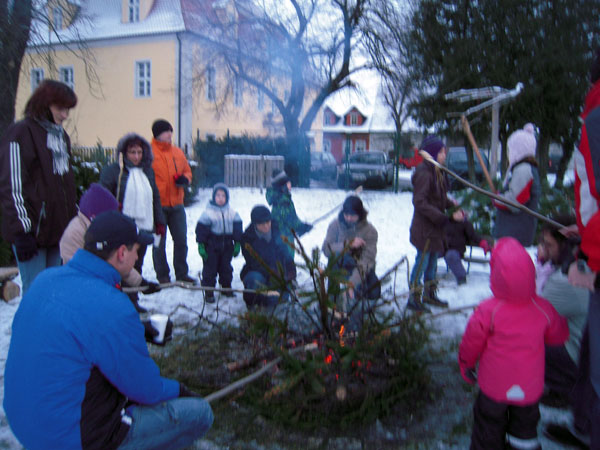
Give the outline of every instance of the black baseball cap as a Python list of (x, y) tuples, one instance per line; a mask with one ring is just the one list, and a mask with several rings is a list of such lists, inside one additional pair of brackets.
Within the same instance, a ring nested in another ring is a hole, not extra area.
[(110, 250), (119, 248), (122, 245), (131, 245), (135, 243), (146, 246), (153, 242), (153, 235), (139, 230), (134, 221), (120, 212), (114, 210), (110, 210), (102, 213), (94, 218), (86, 232), (84, 239), (85, 243), (83, 247), (87, 250)]

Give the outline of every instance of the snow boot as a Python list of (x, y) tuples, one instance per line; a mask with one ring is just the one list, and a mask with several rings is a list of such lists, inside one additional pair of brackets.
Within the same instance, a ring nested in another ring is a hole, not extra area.
[(407, 303), (407, 308), (416, 312), (426, 312), (431, 313), (430, 309), (426, 307), (423, 303), (421, 299), (422, 295), (422, 286), (415, 286), (412, 290)]
[(133, 292), (127, 294), (130, 300), (134, 306), (137, 312), (141, 314), (148, 312), (148, 310), (143, 307), (138, 303), (139, 297), (137, 292)]
[(424, 291), (423, 298), (423, 302), (433, 306), (445, 308), (449, 307), (448, 306), (448, 302), (441, 300), (437, 295), (438, 285), (436, 281), (432, 281), (426, 284)]
[[(232, 291), (224, 291), (220, 294), (223, 296), (228, 297), (235, 297), (235, 293)], [(231, 285), (222, 285), (221, 288), (224, 289), (231, 289)]]

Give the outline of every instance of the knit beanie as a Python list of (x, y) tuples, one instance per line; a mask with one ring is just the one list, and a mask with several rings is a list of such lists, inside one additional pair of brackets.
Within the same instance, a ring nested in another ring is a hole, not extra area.
[(278, 188), (283, 186), (287, 184), (287, 182), (291, 180), (290, 179), (284, 170), (274, 169), (272, 173), (272, 175), (271, 184), (273, 188)]
[(437, 160), (437, 156), (440, 150), (446, 146), (441, 139), (434, 135), (430, 135), (423, 140), (421, 144), (420, 148), (430, 154), (434, 160)]
[(271, 215), (270, 210), (266, 207), (262, 205), (257, 205), (252, 209), (251, 214), (251, 220), (252, 224), (259, 224), (271, 221)]
[(171, 124), (167, 121), (163, 119), (158, 119), (153, 123), (152, 127), (152, 131), (154, 138), (156, 138), (162, 133), (166, 131), (173, 131)]
[(92, 183), (86, 192), (81, 196), (79, 209), (87, 218), (91, 220), (100, 213), (111, 210), (118, 210), (119, 205), (113, 194), (100, 184), (96, 183)]
[(593, 62), (591, 67), (590, 74), (590, 79), (593, 84), (595, 84), (600, 78), (600, 48), (598, 48), (595, 53)]
[(217, 190), (221, 190), (225, 193), (226, 199), (225, 205), (229, 202), (229, 190), (226, 184), (222, 183), (216, 183), (213, 188), (212, 198), (213, 204), (215, 201), (215, 197)]
[(363, 220), (366, 216), (367, 213), (360, 198), (356, 196), (350, 196), (346, 198), (343, 204), (342, 211), (344, 214), (353, 215), (357, 215), (359, 218), (359, 220)]
[(507, 142), (508, 152), (509, 166), (511, 166), (527, 157), (535, 157), (536, 147), (536, 139), (534, 133), (534, 124), (528, 123), (520, 130), (516, 131), (510, 135)]

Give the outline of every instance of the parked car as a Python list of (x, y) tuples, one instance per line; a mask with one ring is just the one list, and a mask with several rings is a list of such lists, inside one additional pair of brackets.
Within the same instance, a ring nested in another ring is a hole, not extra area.
[(328, 152), (312, 152), (310, 156), (311, 160), (310, 174), (311, 178), (320, 179), (335, 179), (337, 174), (337, 163), (333, 155)]
[(557, 173), (559, 167), (560, 161), (562, 157), (562, 153), (554, 152), (551, 151), (548, 156), (548, 165), (547, 172), (550, 173)]
[[(446, 159), (446, 166), (451, 170), (463, 178), (468, 179), (468, 164), (466, 151), (465, 147), (449, 147)], [(480, 182), (484, 181), (484, 175), (483, 170), (475, 154), (474, 156), (475, 174), (476, 180)], [(459, 190), (465, 187), (452, 176), (449, 176), (449, 190)], [(489, 170), (489, 163), (485, 149), (480, 149), (481, 155), (488, 170)]]
[[(369, 151), (365, 152), (357, 152), (349, 156), (349, 174), (348, 187), (354, 188), (360, 185), (367, 187), (377, 187), (384, 188), (393, 181), (393, 177), (394, 169), (393, 164), (385, 152), (379, 151)], [(346, 172), (345, 163), (343, 162), (338, 168), (337, 182), (338, 187), (342, 188), (346, 187)]]
[(398, 161), (400, 165), (405, 167), (406, 168), (411, 168), (415, 167), (423, 161), (423, 157), (419, 154), (419, 150), (417, 147), (413, 147), (411, 151), (412, 151), (412, 156), (405, 158), (400, 156)]

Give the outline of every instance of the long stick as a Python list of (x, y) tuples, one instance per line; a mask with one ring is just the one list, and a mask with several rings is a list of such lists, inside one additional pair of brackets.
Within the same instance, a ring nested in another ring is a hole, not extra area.
[(446, 172), (465, 185), (478, 192), (496, 200), (525, 212), (560, 229), (565, 226), (537, 212), (532, 210), (521, 204), (505, 198), (492, 192), (486, 190), (466, 180), (445, 166), (442, 165), (436, 161), (425, 151), (422, 150), (419, 152), (422, 157), (435, 166)]
[[(254, 294), (261, 292), (267, 294), (265, 291), (252, 290), (248, 289), (222, 288), (211, 287), (205, 286), (193, 285), (189, 283), (178, 281), (174, 281), (176, 282), (163, 283), (159, 285), (161, 289), (176, 287), (180, 287), (185, 289), (218, 292), (227, 292), (250, 293)], [(143, 292), (150, 288), (147, 286), (139, 286), (137, 287), (123, 287), (122, 291), (126, 293)]]
[(463, 126), (463, 129), (468, 138), (469, 141), (474, 150), (489, 186), (492, 191), (495, 189), (489, 173), (481, 155), (480, 151), (476, 143), (473, 135), (470, 129), (469, 123), (464, 113), (461, 117), (461, 122)]
[[(312, 227), (313, 226), (317, 223), (323, 220), (329, 216), (333, 213), (344, 204), (342, 202), (323, 215), (311, 222)], [(363, 188), (362, 185), (357, 187), (353, 193), (355, 195), (357, 195), (361, 193)]]

